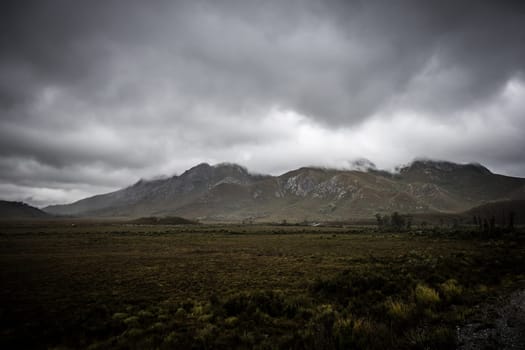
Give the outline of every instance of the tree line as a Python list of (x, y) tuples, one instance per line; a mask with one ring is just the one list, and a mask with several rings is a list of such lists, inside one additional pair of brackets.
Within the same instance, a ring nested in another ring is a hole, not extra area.
[(400, 215), (397, 211), (389, 215), (382, 215), (378, 213), (375, 216), (377, 222), (378, 228), (386, 228), (393, 229), (399, 231), (404, 229), (409, 230), (412, 228), (412, 224), (413, 218), (410, 214)]
[[(463, 218), (459, 217), (452, 217), (449, 228), (458, 229), (462, 226), (464, 228), (470, 228), (474, 227), (479, 233), (489, 236), (494, 236), (499, 235), (505, 232), (514, 232), (515, 228), (516, 214), (513, 210), (506, 213), (504, 220), (496, 220), (496, 216), (492, 214), (487, 215), (477, 214), (473, 215), (472, 222), (469, 222), (468, 216)], [(377, 213), (374, 215), (378, 229), (386, 229), (396, 231), (412, 230), (413, 226), (413, 216), (409, 214), (401, 214), (396, 211), (389, 215)], [(426, 228), (428, 224), (425, 220), (419, 223), (419, 228), (424, 229)], [(443, 227), (445, 223), (443, 218), (439, 218), (439, 227)]]

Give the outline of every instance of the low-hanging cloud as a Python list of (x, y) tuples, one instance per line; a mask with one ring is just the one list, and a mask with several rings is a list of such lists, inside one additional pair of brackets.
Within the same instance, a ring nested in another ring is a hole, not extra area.
[(420, 156), (486, 163), (493, 170), (524, 177), (524, 122), (525, 7), (520, 1), (320, 1), (316, 0), (274, 1), (94, 1), (8, 1), (1, 4), (0, 41), (0, 197), (25, 200), (41, 205), (125, 186), (139, 178), (179, 172), (199, 162), (236, 161), (256, 171), (277, 173), (300, 165), (348, 166), (354, 158), (368, 157), (384, 169)]

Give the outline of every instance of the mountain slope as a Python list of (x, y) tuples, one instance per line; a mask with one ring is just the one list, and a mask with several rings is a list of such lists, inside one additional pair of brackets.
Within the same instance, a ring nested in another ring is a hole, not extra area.
[[(183, 205), (192, 201), (205, 193), (211, 187), (223, 183), (235, 183), (245, 185), (261, 177), (248, 174), (246, 169), (234, 164), (221, 164), (213, 167), (208, 164), (202, 163), (188, 170), (181, 175), (166, 179), (149, 181), (141, 180), (127, 188), (110, 193), (87, 198), (68, 205), (62, 205), (50, 206), (44, 209), (46, 212), (65, 215), (80, 215), (88, 213), (92, 215), (113, 216), (122, 215), (141, 216), (141, 213), (152, 214), (173, 203), (175, 198), (178, 206)], [(139, 207), (134, 207), (141, 203)]]
[(474, 205), (488, 201), (492, 201), (497, 198), (511, 198), (516, 195), (513, 193), (523, 187), (524, 179), (505, 176), (491, 173), (488, 169), (478, 164), (470, 164), (462, 165), (449, 162), (440, 162), (425, 160), (413, 162), (410, 166), (400, 169), (400, 176), (402, 180), (408, 183), (417, 183), (432, 184), (444, 190), (453, 197), (455, 201), (459, 201), (461, 205)]
[(51, 218), (51, 215), (37, 208), (31, 206), (27, 204), (20, 202), (16, 202), (0, 200), (0, 219), (40, 219)]
[(252, 175), (244, 168), (234, 164), (221, 164), (214, 166), (201, 164), (188, 170), (181, 175), (161, 180), (147, 181), (142, 180), (127, 188), (107, 194), (91, 197), (71, 204), (44, 208), (48, 213), (59, 214), (97, 216), (120, 216), (135, 217), (152, 215), (159, 216), (179, 216), (203, 219), (226, 220), (238, 220), (246, 218), (254, 218), (262, 220), (335, 220), (370, 217), (377, 212), (386, 213), (394, 211), (417, 213), (430, 212), (461, 212), (490, 201), (525, 198), (525, 179), (516, 178), (493, 174), (481, 165), (420, 160), (400, 169), (396, 174), (374, 170), (341, 170), (305, 167), (277, 176)]

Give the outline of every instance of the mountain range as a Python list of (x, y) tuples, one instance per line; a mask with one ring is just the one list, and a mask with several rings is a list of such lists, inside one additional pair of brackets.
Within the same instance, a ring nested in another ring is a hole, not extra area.
[(225, 163), (212, 166), (205, 163), (197, 165), (178, 176), (153, 180), (141, 180), (130, 186), (120, 190), (87, 198), (70, 204), (49, 206), (42, 210), (54, 215), (131, 218), (145, 216), (180, 216), (197, 220), (224, 221), (250, 220), (263, 221), (333, 221), (374, 217), (374, 213), (390, 213), (394, 211), (405, 213), (453, 213), (464, 212), (476, 206), (498, 201), (525, 199), (525, 179), (494, 174), (481, 164), (459, 164), (443, 161), (417, 160), (408, 165), (398, 168), (396, 172), (379, 171), (365, 162), (358, 170), (345, 170), (310, 167), (305, 167), (290, 171), (278, 176), (252, 174), (245, 168), (236, 164)]

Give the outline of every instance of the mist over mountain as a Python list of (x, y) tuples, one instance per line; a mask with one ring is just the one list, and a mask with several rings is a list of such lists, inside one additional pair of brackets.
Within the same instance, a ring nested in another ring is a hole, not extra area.
[(163, 179), (143, 180), (121, 190), (84, 199), (70, 204), (49, 206), (44, 209), (48, 213), (59, 215), (114, 217), (167, 216), (173, 215), (202, 220), (216, 220), (235, 221), (249, 218), (262, 221), (341, 220), (372, 217), (376, 213), (389, 213), (395, 211), (407, 213), (451, 213), (462, 212), (479, 205), (496, 201), (525, 198), (525, 179), (495, 174), (480, 164), (458, 164), (444, 161), (416, 160), (410, 164), (399, 168), (394, 173), (378, 170), (368, 161), (360, 161), (356, 170), (346, 170), (311, 167), (304, 167), (276, 176), (252, 174), (245, 168), (236, 164), (225, 163), (212, 166), (206, 163), (199, 164), (179, 175)]

